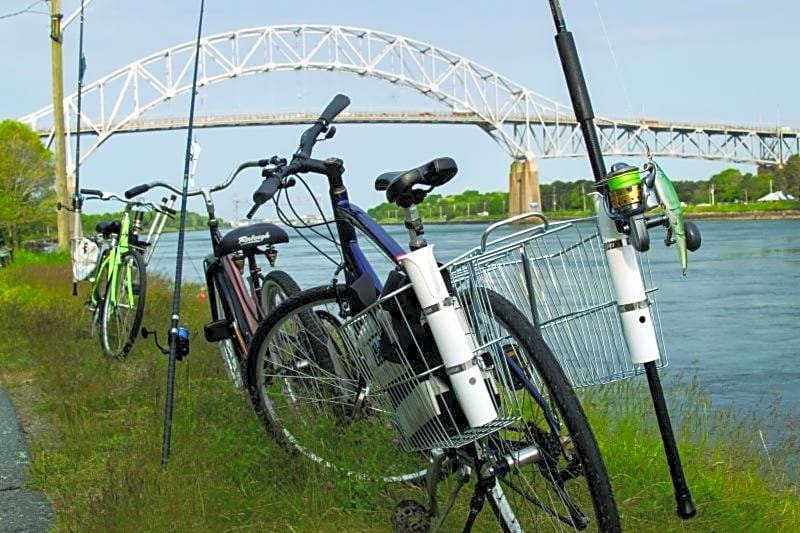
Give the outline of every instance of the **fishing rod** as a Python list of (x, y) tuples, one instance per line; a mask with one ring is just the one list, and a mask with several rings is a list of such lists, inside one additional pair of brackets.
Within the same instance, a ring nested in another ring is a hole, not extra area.
[[(643, 218), (646, 201), (638, 198), (616, 201), (626, 193), (632, 198), (643, 188), (638, 181), (633, 188), (627, 181), (624, 187), (615, 188), (621, 180), (628, 180), (633, 173), (629, 167), (612, 166), (612, 174), (607, 174), (600, 144), (594, 122), (594, 113), (572, 33), (567, 30), (559, 0), (549, 0), (556, 31), (555, 40), (576, 119), (581, 129), (597, 188), (594, 198), (598, 221), (612, 280), (617, 293), (620, 318), (631, 355), (635, 363), (643, 363), (674, 489), (678, 516), (684, 520), (692, 517), (697, 513), (684, 474), (656, 364), (660, 356), (646, 297), (634, 250), (645, 251), (649, 248), (649, 241), (642, 240), (652, 222)], [(673, 203), (678, 198), (665, 175), (659, 178), (660, 169), (656, 164), (653, 169), (653, 180), (649, 185), (652, 189), (655, 179), (662, 180), (654, 184), (671, 190), (672, 195), (657, 191), (662, 203)], [(670, 231), (684, 232), (684, 224), (678, 203), (678, 221), (669, 220)], [(678, 243), (679, 250), (682, 254), (682, 266), (685, 274), (686, 236), (682, 245)], [(689, 242), (688, 249), (692, 251), (701, 245), (698, 232), (695, 241)], [(696, 233), (696, 228), (687, 224), (686, 229)], [(618, 196), (609, 198), (612, 192)]]
[(174, 398), (174, 388), (176, 365), (177, 361), (187, 356), (189, 352), (189, 339), (188, 330), (180, 325), (180, 301), (187, 206), (187, 194), (189, 183), (192, 154), (192, 140), (196, 95), (200, 46), (204, 9), (204, 0), (201, 0), (195, 47), (195, 52), (186, 145), (184, 163), (184, 171), (182, 185), (182, 195), (179, 224), (171, 325), (168, 335), (169, 346), (165, 408), (162, 448), (162, 469), (166, 470), (169, 461), (171, 432)]
[[(80, 159), (81, 151), (80, 147), (81, 135), (82, 92), (84, 75), (86, 66), (86, 62), (84, 54), (84, 48), (85, 0), (81, 0), (80, 13), (79, 45), (78, 62), (77, 103), (76, 132), (75, 163), (75, 183), (72, 198), (72, 204), (73, 232), (72, 241), (74, 248), (80, 246), (80, 241), (83, 235), (81, 221), (81, 213), (83, 202), (83, 196), (79, 193), (80, 189)], [(73, 296), (77, 296), (77, 279), (73, 274), (73, 288), (72, 292)], [(75, 254), (75, 249), (73, 249), (73, 257)]]

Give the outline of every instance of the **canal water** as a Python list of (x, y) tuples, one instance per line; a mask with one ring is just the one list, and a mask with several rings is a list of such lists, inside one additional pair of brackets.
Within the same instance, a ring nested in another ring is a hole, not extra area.
[[(669, 375), (696, 376), (715, 408), (734, 407), (739, 414), (754, 410), (757, 414), (766, 415), (771, 404), (776, 405), (779, 412), (796, 422), (800, 419), (800, 343), (797, 338), (800, 319), (800, 220), (765, 220), (761, 221), (699, 221), (703, 242), (700, 250), (690, 255), (687, 276), (681, 276), (674, 247), (666, 248), (661, 243), (663, 232), (654, 230), (649, 255), (658, 292), (657, 298), (669, 361)], [(277, 267), (288, 271), (303, 288), (326, 283), (332, 278), (335, 267), (316, 250), (290, 231), (290, 244), (280, 246)], [(426, 226), (428, 241), (435, 244), (437, 256), (441, 261), (453, 258), (479, 243), (483, 224)], [(184, 280), (202, 282), (202, 260), (210, 251), (208, 232), (193, 232), (186, 235), (186, 260), (184, 264)], [(174, 269), (176, 234), (165, 234), (159, 244), (151, 269), (172, 277)], [(312, 241), (324, 252), (336, 256), (335, 249), (321, 237), (315, 236)], [(368, 256), (388, 272), (390, 265), (364, 243)], [(404, 228), (395, 225), (388, 230), (400, 243), (407, 242)], [(781, 432), (780, 422), (772, 422), (769, 433), (776, 439)]]

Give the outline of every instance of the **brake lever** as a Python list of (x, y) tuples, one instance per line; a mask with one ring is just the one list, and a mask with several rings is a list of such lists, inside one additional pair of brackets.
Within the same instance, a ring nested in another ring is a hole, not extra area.
[(252, 218), (261, 206), (262, 204), (255, 203), (248, 213), (247, 213), (246, 217), (248, 220), (252, 219)]

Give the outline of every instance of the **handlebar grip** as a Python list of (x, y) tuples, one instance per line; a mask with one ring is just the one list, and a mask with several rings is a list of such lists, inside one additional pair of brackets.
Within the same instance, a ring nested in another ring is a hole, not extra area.
[(274, 177), (266, 178), (259, 187), (253, 194), (253, 201), (256, 205), (260, 205), (272, 198), (278, 189), (280, 184), (280, 180)]
[(80, 188), (80, 193), (86, 195), (91, 195), (102, 196), (103, 192), (99, 190), (93, 189)]
[(350, 104), (350, 99), (345, 95), (341, 94), (337, 94), (321, 114), (319, 118), (326, 123), (329, 123)]
[(128, 200), (143, 193), (150, 189), (150, 184), (140, 184), (126, 191), (124, 195)]

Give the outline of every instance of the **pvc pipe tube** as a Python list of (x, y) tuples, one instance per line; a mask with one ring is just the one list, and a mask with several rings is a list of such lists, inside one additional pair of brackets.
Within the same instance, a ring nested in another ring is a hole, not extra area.
[(613, 220), (607, 215), (601, 194), (597, 192), (589, 194), (595, 205), (601, 239), (605, 246), (605, 253), (615, 293), (623, 333), (632, 361), (637, 364), (659, 360), (660, 356), (653, 320), (634, 248), (630, 245), (627, 236), (618, 232)]
[(463, 312), (451, 299), (433, 254), (433, 246), (429, 245), (398, 258), (410, 279), (416, 295), (423, 309), (430, 311), (425, 315), (429, 325), (451, 383), (452, 389), (471, 427), (480, 427), (497, 419), (497, 413), (474, 354), (475, 347), (467, 329), (465, 316), (459, 317)]

